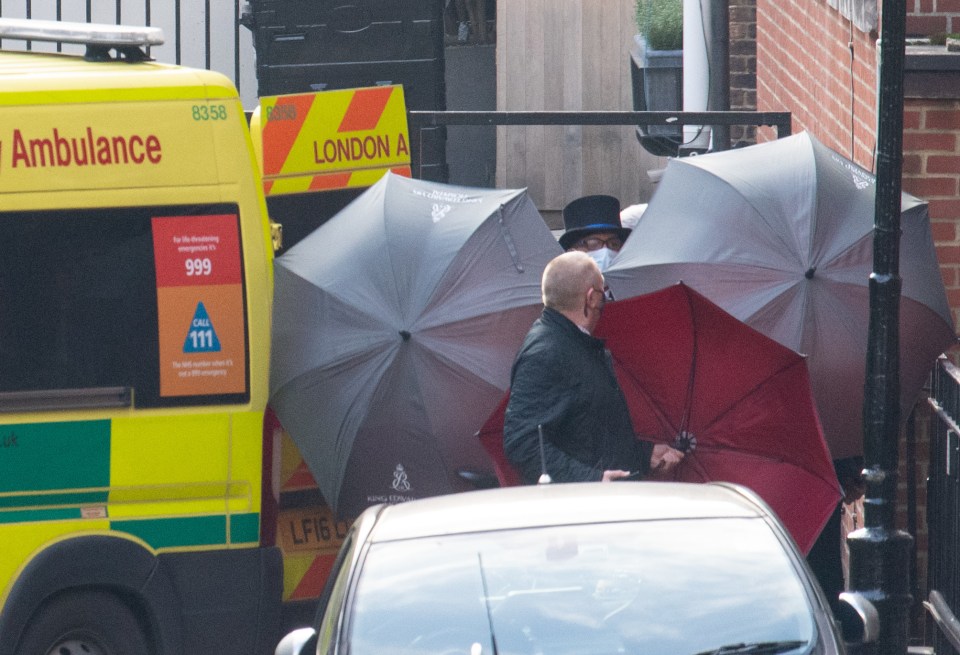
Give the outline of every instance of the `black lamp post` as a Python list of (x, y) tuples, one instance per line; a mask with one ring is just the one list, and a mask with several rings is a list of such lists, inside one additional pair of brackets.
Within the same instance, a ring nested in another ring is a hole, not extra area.
[(870, 315), (863, 414), (866, 482), (865, 527), (849, 535), (851, 590), (861, 593), (876, 606), (880, 621), (880, 631), (877, 652), (886, 655), (903, 655), (907, 652), (909, 611), (912, 600), (910, 593), (910, 554), (914, 539), (908, 533), (895, 529), (895, 517), (900, 423), (899, 344), (899, 302), (901, 287), (899, 272), (903, 112), (903, 79), (906, 9), (904, 0), (882, 0), (879, 80), (878, 129), (874, 249), (874, 268), (870, 280)]

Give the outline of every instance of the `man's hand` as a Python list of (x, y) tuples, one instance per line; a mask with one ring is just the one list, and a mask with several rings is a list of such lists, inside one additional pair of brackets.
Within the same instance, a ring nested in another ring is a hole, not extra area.
[(865, 495), (866, 487), (866, 483), (861, 476), (856, 478), (845, 478), (840, 481), (844, 496), (841, 502), (848, 504), (855, 502)]
[(682, 462), (684, 457), (684, 453), (665, 444), (654, 444), (650, 462), (650, 468), (652, 472), (663, 473), (669, 472)]
[(850, 504), (860, 499), (865, 495), (866, 487), (866, 482), (863, 476), (863, 459), (860, 457), (853, 457), (834, 461), (835, 469), (844, 495), (843, 499), (843, 503)]
[(618, 480), (635, 480), (641, 478), (637, 472), (632, 472), (624, 470), (604, 470), (601, 482), (608, 482)]
[[(684, 453), (672, 447), (665, 444), (654, 444), (650, 460), (650, 473), (666, 473), (670, 471), (683, 461)], [(623, 470), (605, 470), (602, 475), (601, 482), (607, 482), (621, 480), (639, 479), (640, 475), (636, 472), (632, 472)]]

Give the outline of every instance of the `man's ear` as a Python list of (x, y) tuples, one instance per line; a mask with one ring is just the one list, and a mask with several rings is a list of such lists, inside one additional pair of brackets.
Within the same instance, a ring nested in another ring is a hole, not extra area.
[(594, 302), (591, 295), (594, 291), (591, 286), (586, 292), (584, 299), (584, 304), (583, 313), (585, 318), (589, 318), (590, 314), (590, 309), (595, 308)]
[(591, 287), (588, 292), (588, 302), (592, 302), (593, 304), (598, 306), (602, 303), (603, 299), (603, 292), (598, 292), (595, 288)]

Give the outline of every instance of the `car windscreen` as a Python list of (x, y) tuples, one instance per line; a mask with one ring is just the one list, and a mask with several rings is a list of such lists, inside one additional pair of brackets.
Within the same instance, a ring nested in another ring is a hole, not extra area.
[(374, 544), (365, 559), (353, 598), (348, 639), (350, 655), (448, 653), (503, 655), (545, 653), (552, 655), (639, 653), (646, 655), (693, 655), (735, 644), (767, 644), (766, 652), (801, 652), (811, 646), (816, 634), (811, 607), (798, 572), (781, 543), (763, 521), (752, 519), (700, 519), (535, 528)]

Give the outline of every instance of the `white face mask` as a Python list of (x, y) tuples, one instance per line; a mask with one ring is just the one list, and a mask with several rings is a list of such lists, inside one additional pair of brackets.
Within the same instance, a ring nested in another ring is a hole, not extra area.
[(597, 264), (601, 272), (604, 272), (609, 266), (617, 254), (616, 252), (606, 247), (604, 247), (597, 250), (586, 252)]

